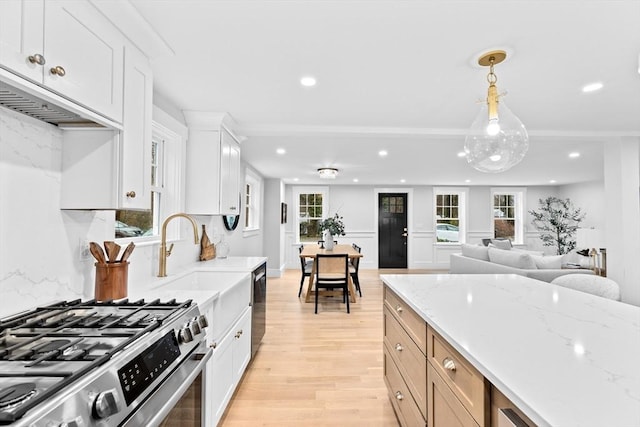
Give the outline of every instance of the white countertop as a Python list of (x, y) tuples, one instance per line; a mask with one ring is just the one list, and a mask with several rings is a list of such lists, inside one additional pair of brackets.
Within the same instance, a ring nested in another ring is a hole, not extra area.
[(530, 418), (541, 426), (604, 426), (631, 427), (640, 426), (640, 308), (517, 275), (381, 275), (382, 280), (453, 346)]

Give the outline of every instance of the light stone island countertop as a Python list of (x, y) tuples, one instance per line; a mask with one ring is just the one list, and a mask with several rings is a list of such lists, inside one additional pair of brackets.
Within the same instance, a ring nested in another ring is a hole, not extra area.
[(410, 275), (380, 275), (381, 279), (532, 420), (540, 426), (566, 427), (575, 426), (640, 427), (640, 308), (517, 275)]

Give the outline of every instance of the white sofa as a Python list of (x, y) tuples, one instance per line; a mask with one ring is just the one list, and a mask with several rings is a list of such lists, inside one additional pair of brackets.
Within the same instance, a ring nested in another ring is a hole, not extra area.
[(489, 246), (462, 244), (462, 253), (450, 255), (450, 274), (518, 274), (546, 282), (550, 282), (558, 277), (569, 274), (595, 274), (592, 270), (581, 268), (563, 268), (566, 263), (567, 256), (546, 256), (539, 252), (514, 249), (507, 250)]

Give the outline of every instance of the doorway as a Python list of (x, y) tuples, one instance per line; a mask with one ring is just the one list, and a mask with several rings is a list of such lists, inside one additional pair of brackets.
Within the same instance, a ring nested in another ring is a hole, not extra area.
[(379, 268), (407, 268), (407, 238), (408, 234), (407, 221), (407, 193), (378, 193), (378, 252), (379, 256), (378, 263)]

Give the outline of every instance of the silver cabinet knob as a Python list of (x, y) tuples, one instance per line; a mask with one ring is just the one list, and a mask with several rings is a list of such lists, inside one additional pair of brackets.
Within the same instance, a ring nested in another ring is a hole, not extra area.
[(36, 53), (37, 54), (31, 55), (28, 58), (28, 59), (30, 63), (40, 65), (44, 65), (46, 62), (44, 56), (41, 55)]
[(211, 342), (213, 343), (209, 344), (209, 347), (213, 349), (216, 349), (217, 347), (217, 342)]
[(403, 347), (402, 346), (400, 343), (397, 343), (395, 347), (395, 349), (399, 352), (403, 351)]
[(61, 66), (55, 66), (50, 69), (50, 73), (54, 75), (58, 75), (60, 77), (64, 77), (66, 74), (66, 70)]
[(455, 362), (451, 359), (447, 357), (447, 358), (444, 359), (442, 363), (444, 368), (449, 371), (454, 372), (456, 371), (456, 367)]
[(99, 419), (103, 419), (108, 417), (119, 412), (121, 408), (120, 400), (117, 393), (116, 389), (111, 389), (98, 394), (98, 395), (93, 404), (93, 414), (94, 418)]
[(135, 198), (136, 196), (136, 192), (134, 191), (130, 191), (126, 192), (126, 197), (129, 198)]
[(399, 305), (397, 305), (396, 310), (398, 313), (402, 313), (403, 312), (403, 308)]
[(398, 390), (395, 394), (396, 399), (400, 401), (402, 401), (404, 398), (403, 394), (399, 391)]

